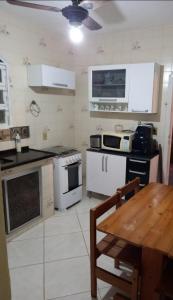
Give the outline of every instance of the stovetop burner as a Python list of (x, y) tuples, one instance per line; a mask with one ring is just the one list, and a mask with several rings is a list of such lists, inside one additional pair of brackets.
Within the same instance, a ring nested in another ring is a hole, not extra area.
[(68, 147), (62, 146), (55, 146), (53, 147), (52, 147), (44, 149), (43, 150), (48, 152), (56, 154), (60, 156), (69, 155), (74, 154), (78, 152), (76, 149)]

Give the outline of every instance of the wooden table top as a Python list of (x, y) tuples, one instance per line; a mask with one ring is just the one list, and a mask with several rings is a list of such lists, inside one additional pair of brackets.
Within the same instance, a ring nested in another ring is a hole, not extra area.
[(99, 224), (97, 226), (97, 230), (115, 235), (115, 236), (127, 241), (130, 243), (140, 247), (146, 247), (160, 251), (164, 254), (173, 257), (173, 187), (158, 183), (151, 183), (142, 189), (115, 212), (106, 218)]

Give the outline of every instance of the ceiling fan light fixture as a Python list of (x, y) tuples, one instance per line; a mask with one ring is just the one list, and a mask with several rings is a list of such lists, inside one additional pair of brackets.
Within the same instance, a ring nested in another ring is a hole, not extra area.
[(81, 42), (82, 42), (83, 38), (83, 34), (80, 28), (79, 27), (75, 27), (73, 25), (70, 29), (69, 33), (70, 39), (73, 43), (78, 44)]

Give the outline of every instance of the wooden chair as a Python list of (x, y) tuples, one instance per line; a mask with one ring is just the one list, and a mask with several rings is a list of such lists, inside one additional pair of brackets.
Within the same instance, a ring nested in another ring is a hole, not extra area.
[[(101, 204), (94, 208), (90, 210), (90, 250), (91, 272), (91, 293), (92, 297), (97, 297), (97, 278), (102, 280), (122, 290), (129, 295), (132, 300), (137, 300), (138, 295), (139, 279), (139, 270), (141, 254), (138, 250), (135, 257), (127, 256), (128, 250), (125, 242), (116, 238), (112, 235), (106, 235), (98, 244), (96, 240), (96, 235), (97, 231), (96, 229), (97, 219), (114, 206), (119, 207), (121, 203), (121, 195), (118, 193), (116, 193)], [(116, 275), (98, 266), (97, 265), (97, 260), (101, 255), (105, 255), (115, 259), (117, 258), (122, 261), (124, 259), (132, 271), (130, 278), (126, 279)], [(121, 252), (125, 249), (124, 253), (121, 257)], [(127, 246), (131, 248), (133, 246)], [(132, 262), (134, 263), (132, 266)]]
[(123, 197), (126, 197), (128, 195), (132, 196), (140, 190), (140, 179), (141, 178), (137, 177), (136, 178), (131, 181), (130, 181), (125, 185), (122, 187), (117, 189), (117, 193), (118, 191), (121, 195), (121, 206), (124, 202)]
[(166, 266), (163, 271), (162, 277), (160, 281), (156, 290), (160, 295), (160, 299), (163, 300), (169, 299), (173, 299), (173, 261), (169, 259), (166, 265)]

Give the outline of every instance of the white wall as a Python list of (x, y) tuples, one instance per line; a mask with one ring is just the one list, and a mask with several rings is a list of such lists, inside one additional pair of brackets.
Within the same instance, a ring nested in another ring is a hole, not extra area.
[[(89, 147), (89, 135), (98, 132), (97, 128), (101, 128), (104, 130), (114, 130), (115, 124), (123, 124), (124, 128), (130, 128), (135, 129), (139, 120), (154, 123), (158, 130), (157, 139), (164, 149), (164, 144), (163, 142), (165, 134), (163, 123), (164, 123), (165, 114), (167, 114), (165, 104), (167, 92), (168, 80), (170, 74), (173, 67), (173, 27), (167, 27), (150, 28), (120, 32), (113, 32), (108, 34), (104, 33), (104, 34), (99, 33), (86, 37), (84, 42), (80, 47), (76, 48), (76, 56), (75, 65), (77, 73), (77, 86), (75, 102), (75, 138), (76, 146), (82, 150), (84, 160), (85, 158), (85, 150), (88, 145)], [(110, 64), (139, 63), (142, 62), (157, 62), (164, 66), (164, 76), (160, 107), (161, 113), (153, 115), (139, 114), (107, 113), (91, 113), (87, 111), (88, 107), (88, 76), (87, 71), (89, 65)]]
[[(50, 36), (50, 33), (44, 32), (41, 29), (26, 25), (21, 21), (8, 16), (4, 13), (0, 12), (0, 26), (5, 24), (10, 34), (6, 35), (0, 33), (0, 56), (3, 56), (9, 64), (9, 68), (11, 80), (11, 85), (10, 89), (13, 125), (29, 125), (31, 129), (31, 135), (30, 146), (40, 148), (50, 145), (60, 144), (64, 144), (78, 147), (83, 153), (83, 157), (85, 161), (85, 151), (89, 144), (89, 135), (98, 132), (98, 128), (105, 130), (114, 130), (115, 124), (123, 124), (124, 128), (135, 128), (139, 120), (153, 122), (158, 129), (157, 139), (161, 143), (164, 151), (165, 145), (165, 134), (164, 125), (165, 119), (169, 113), (167, 110), (167, 92), (168, 78), (173, 68), (173, 26), (166, 26), (119, 32), (113, 32), (108, 34), (100, 32), (94, 33), (85, 31), (85, 39), (83, 43), (75, 47), (70, 44), (68, 40), (59, 35)], [(164, 65), (164, 76), (163, 91), (161, 99), (161, 113), (154, 115), (128, 114), (124, 115), (121, 113), (90, 113), (88, 110), (88, 76), (87, 71), (89, 65), (146, 62), (154, 62), (154, 61)], [(36, 93), (27, 87), (26, 67), (23, 63), (23, 59), (27, 57), (32, 64), (41, 63), (62, 67), (76, 71), (77, 77), (76, 97)], [(41, 110), (40, 118), (34, 118), (28, 111), (29, 104), (33, 99), (37, 101), (40, 106)], [(14, 143), (4, 143), (0, 142), (0, 150), (5, 149), (10, 147), (14, 147)], [(42, 134), (45, 128), (49, 128), (47, 141), (43, 141)], [(45, 48), (39, 44), (41, 38), (44, 38), (47, 45)]]
[[(26, 140), (21, 141), (26, 145), (29, 143), (30, 147), (42, 148), (50, 145), (63, 144), (73, 146), (74, 144), (74, 97), (72, 96), (55, 95), (47, 93), (36, 93), (27, 86), (27, 67), (23, 63), (26, 57), (28, 58), (31, 64), (37, 64), (41, 63), (53, 65), (74, 70), (72, 54), (68, 53), (69, 49), (66, 47), (66, 43), (62, 36), (51, 37), (50, 34), (41, 31), (41, 29), (30, 26), (19, 20), (13, 18), (13, 16), (0, 12), (0, 25), (3, 29), (4, 24), (9, 34), (0, 33), (0, 57), (3, 57), (9, 65), (10, 85), (10, 94), (12, 117), (12, 122), (11, 126), (18, 126), (29, 125), (31, 130), (31, 137), (30, 141)], [(32, 116), (28, 109), (29, 105), (32, 100), (36, 100), (41, 109), (40, 117), (36, 118)], [(0, 150), (14, 147), (14, 142), (0, 142)], [(48, 128), (48, 141), (43, 141), (42, 135), (43, 131)], [(40, 41), (43, 37), (47, 46), (40, 45)]]

